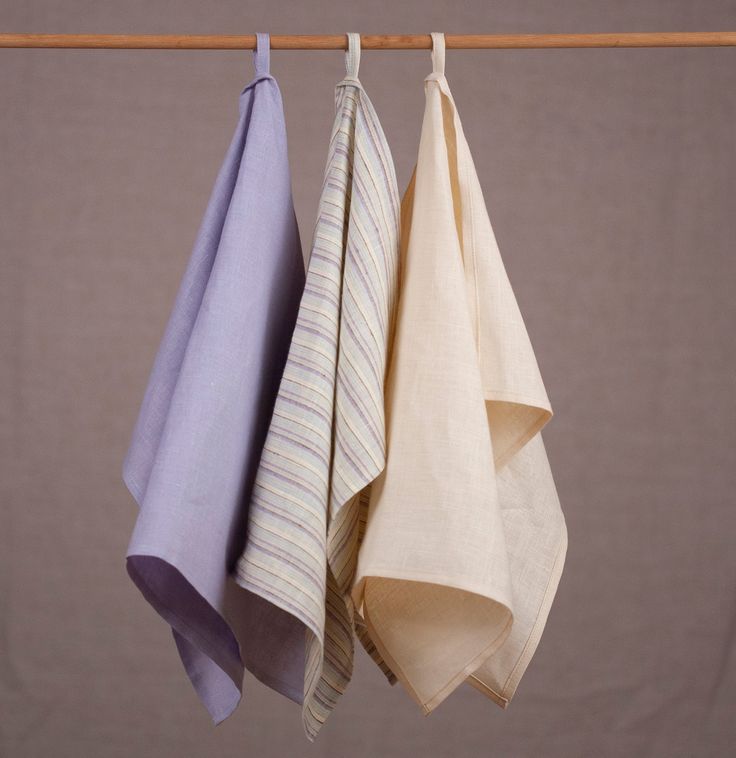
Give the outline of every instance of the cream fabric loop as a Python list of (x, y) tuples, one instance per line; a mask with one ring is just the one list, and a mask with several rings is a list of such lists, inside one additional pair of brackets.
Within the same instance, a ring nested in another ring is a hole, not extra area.
[(348, 78), (358, 79), (358, 73), (360, 61), (361, 46), (359, 33), (347, 33), (348, 43), (348, 49), (345, 56), (346, 72)]
[(432, 51), (431, 55), (433, 67), (432, 74), (444, 75), (445, 63), (445, 42), (444, 33), (435, 32), (431, 33), (432, 43)]
[(254, 60), (255, 70), (257, 75), (268, 75), (270, 71), (270, 35), (267, 33), (256, 33), (256, 47), (254, 53)]

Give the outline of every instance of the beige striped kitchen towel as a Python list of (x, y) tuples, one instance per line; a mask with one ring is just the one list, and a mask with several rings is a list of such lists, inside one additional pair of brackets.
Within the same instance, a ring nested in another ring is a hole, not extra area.
[(346, 78), (336, 86), (336, 113), (305, 287), (285, 369), (257, 475), (249, 511), (247, 543), (237, 568), (237, 583), (300, 619), (306, 630), (303, 720), (306, 733), (312, 740), (351, 678), (353, 653), (353, 612), (350, 593), (357, 557), (360, 495), (385, 467), (384, 385), (388, 347), (396, 298), (398, 265), (399, 197), (391, 154), (375, 111), (357, 77), (360, 53), (359, 35), (350, 33)]
[(499, 253), (472, 159), (444, 72), (444, 36), (434, 33), (433, 72), (425, 81), (426, 104), (416, 168), (401, 207), (401, 286), (386, 386), (387, 463), (373, 486), (353, 591), (354, 604), (383, 660), (427, 714), (466, 679), (505, 708), (539, 641), (562, 572), (568, 535), (540, 433), (552, 412), (531, 345)]

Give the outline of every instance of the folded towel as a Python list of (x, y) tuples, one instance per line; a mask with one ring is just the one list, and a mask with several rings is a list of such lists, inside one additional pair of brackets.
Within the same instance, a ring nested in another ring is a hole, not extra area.
[(385, 466), (384, 384), (387, 350), (397, 287), (399, 199), (391, 154), (374, 110), (358, 79), (359, 35), (350, 33), (346, 77), (336, 87), (336, 111), (306, 284), (289, 354), (254, 487), (248, 521), (248, 540), (237, 570), (237, 583), (299, 619), (307, 632), (303, 719), (306, 734), (312, 740), (351, 678), (353, 653), (353, 617), (349, 594), (356, 563), (359, 532), (360, 496)]
[(303, 628), (291, 616), (237, 587), (227, 576), (242, 550), (247, 503), (287, 353), (304, 281), (304, 269), (292, 199), (283, 108), (278, 86), (268, 72), (269, 36), (260, 33), (255, 58), (256, 76), (240, 95), (238, 125), (220, 171), (152, 371), (124, 467), (124, 481), (141, 508), (127, 554), (129, 574), (149, 602), (171, 626), (186, 672), (216, 723), (232, 713), (240, 699), (244, 661), (259, 678), (300, 702), (304, 655)]
[(429, 712), (466, 679), (503, 706), (508, 702), (537, 645), (558, 584), (566, 552), (567, 533), (540, 433), (552, 413), (537, 363), (497, 247), (467, 143), (444, 72), (444, 37), (434, 34), (434, 72), (425, 80), (426, 105), (416, 168), (401, 207), (401, 288), (386, 387), (388, 462), (373, 486), (353, 591), (354, 602), (383, 661), (425, 711)]

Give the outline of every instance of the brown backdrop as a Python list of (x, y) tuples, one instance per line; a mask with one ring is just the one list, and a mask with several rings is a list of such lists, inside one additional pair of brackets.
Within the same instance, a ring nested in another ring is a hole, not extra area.
[[(302, 737), (298, 708), (249, 678), (241, 709), (218, 729), (213, 728), (182, 671), (169, 631), (128, 581), (123, 558), (137, 511), (120, 478), (121, 464), (153, 357), (209, 193), (236, 120), (238, 94), (253, 72), (248, 52), (0, 51), (0, 497), (0, 753), (10, 756), (70, 756), (445, 757), (726, 756), (736, 740), (735, 374), (736, 274), (736, 49), (448, 52), (447, 71), (479, 172), (495, 229), (557, 415), (544, 434), (571, 536), (566, 567), (541, 645), (509, 709), (504, 712), (467, 686), (425, 719), (399, 687), (391, 689), (362, 653), (351, 686), (314, 746)], [(0, 7), (0, 30), (46, 32), (473, 32), (686, 31), (736, 29), (736, 2), (723, 0), (386, 1), (221, 2), (5, 0)], [(285, 100), (296, 203), (305, 247), (309, 244), (333, 111), (333, 86), (343, 75), (340, 52), (274, 52), (271, 61)], [(403, 190), (416, 156), (429, 52), (365, 52), (360, 75), (384, 123)]]

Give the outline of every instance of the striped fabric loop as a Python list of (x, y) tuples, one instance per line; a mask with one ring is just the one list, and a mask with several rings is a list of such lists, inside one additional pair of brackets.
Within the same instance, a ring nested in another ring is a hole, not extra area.
[(358, 80), (358, 75), (361, 52), (360, 33), (347, 33), (348, 43), (348, 48), (345, 57), (346, 72), (347, 78)]

